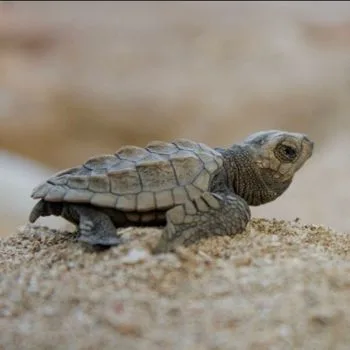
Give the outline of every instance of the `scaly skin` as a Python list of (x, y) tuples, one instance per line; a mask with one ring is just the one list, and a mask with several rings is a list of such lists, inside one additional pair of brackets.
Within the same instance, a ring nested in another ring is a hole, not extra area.
[[(243, 232), (251, 217), (249, 206), (255, 206), (273, 201), (285, 192), (291, 184), (295, 174), (311, 156), (313, 151), (313, 144), (305, 135), (272, 130), (254, 134), (248, 137), (244, 142), (225, 149), (215, 149), (223, 155), (223, 166), (212, 179), (208, 191), (191, 201), (189, 200), (163, 213), (158, 213), (154, 220), (147, 223), (147, 225), (165, 225), (164, 232), (154, 252), (158, 253), (170, 251), (180, 245), (187, 245), (207, 237), (215, 235), (234, 235)], [(92, 245), (105, 246), (117, 245), (121, 243), (121, 239), (115, 234), (115, 227), (135, 226), (142, 224), (129, 221), (126, 213), (117, 210), (95, 207), (88, 204), (78, 204), (58, 202), (48, 202), (41, 199), (33, 209), (29, 221), (34, 222), (39, 216), (58, 215), (79, 226), (80, 240)]]

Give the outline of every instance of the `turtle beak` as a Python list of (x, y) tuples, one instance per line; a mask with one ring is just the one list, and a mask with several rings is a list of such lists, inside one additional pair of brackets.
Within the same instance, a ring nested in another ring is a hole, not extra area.
[(314, 142), (310, 140), (308, 136), (306, 135), (304, 135), (303, 140), (303, 147), (305, 147), (305, 150), (306, 148), (308, 154), (312, 155), (314, 146)]

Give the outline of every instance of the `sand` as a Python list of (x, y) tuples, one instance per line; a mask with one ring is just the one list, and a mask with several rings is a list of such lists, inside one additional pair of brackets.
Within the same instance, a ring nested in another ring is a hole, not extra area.
[(204, 240), (188, 248), (180, 248), (174, 253), (153, 255), (151, 251), (161, 233), (161, 229), (125, 229), (121, 231), (126, 240), (124, 245), (105, 251), (96, 252), (75, 242), (73, 233), (55, 231), (39, 226), (24, 226), (17, 233), (0, 241), (1, 256), (0, 265), (0, 349), (230, 349), (350, 349), (350, 235), (333, 231), (327, 227), (304, 224), (297, 219), (291, 222), (260, 219), (253, 219), (244, 233), (233, 237), (217, 237)]

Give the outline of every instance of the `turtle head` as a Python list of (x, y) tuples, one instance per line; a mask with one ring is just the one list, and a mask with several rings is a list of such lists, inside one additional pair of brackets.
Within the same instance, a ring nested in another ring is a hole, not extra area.
[[(254, 177), (253, 182), (249, 184), (248, 188), (253, 189), (245, 196), (250, 205), (260, 205), (272, 201), (281, 195), (290, 185), (296, 172), (300, 169), (311, 156), (313, 151), (313, 143), (305, 134), (287, 132), (278, 130), (270, 130), (255, 133), (246, 138), (239, 146), (249, 160), (247, 168), (250, 174), (246, 174), (242, 171), (235, 187), (241, 188), (246, 187), (245, 181), (242, 177), (249, 178)], [(244, 183), (239, 187), (239, 182)]]
[(254, 162), (262, 174), (266, 173), (277, 181), (285, 182), (292, 179), (294, 175), (304, 164), (311, 156), (313, 151), (313, 143), (305, 134), (287, 132), (276, 130), (271, 130), (254, 133), (244, 140), (243, 144), (248, 146), (251, 151), (251, 154)]

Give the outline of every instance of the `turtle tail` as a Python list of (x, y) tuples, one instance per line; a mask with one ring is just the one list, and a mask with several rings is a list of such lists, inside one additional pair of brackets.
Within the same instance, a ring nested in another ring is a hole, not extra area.
[(36, 203), (36, 204), (33, 208), (29, 216), (29, 221), (30, 223), (34, 223), (39, 217), (44, 216), (42, 217), (53, 215), (57, 216), (61, 215), (63, 208), (62, 203), (58, 203), (48, 202), (43, 199)]

